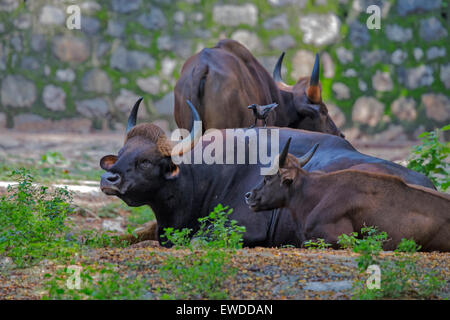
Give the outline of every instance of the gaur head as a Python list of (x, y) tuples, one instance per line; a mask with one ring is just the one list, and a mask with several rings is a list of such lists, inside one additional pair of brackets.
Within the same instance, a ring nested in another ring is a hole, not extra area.
[(282, 151), (274, 161), (278, 162), (278, 169), (277, 174), (271, 175), (266, 175), (260, 184), (258, 185), (249, 192), (245, 194), (245, 201), (253, 211), (258, 211), (271, 210), (287, 206), (289, 198), (294, 189), (294, 185), (301, 183), (301, 179), (308, 173), (301, 168), (307, 164), (317, 150), (318, 144), (316, 144), (304, 155), (300, 158), (297, 158), (291, 154), (288, 153), (291, 138), (289, 138)]
[[(155, 125), (148, 123), (136, 125), (137, 112), (142, 99), (141, 97), (135, 104), (129, 116), (124, 145), (117, 155), (106, 155), (100, 161), (100, 167), (107, 171), (101, 177), (100, 188), (105, 194), (117, 196), (130, 206), (140, 206), (146, 204), (144, 200), (150, 194), (155, 194), (161, 187), (169, 181), (177, 179), (179, 172), (178, 166), (174, 164), (171, 157), (175, 154), (179, 156), (191, 149), (201, 136), (201, 125), (199, 129), (193, 125), (190, 135), (177, 144), (176, 153), (172, 150), (175, 144), (167, 138), (163, 130)], [(193, 116), (192, 121), (200, 121), (200, 117), (193, 105), (188, 101)]]
[(327, 106), (323, 103), (321, 94), (322, 88), (319, 80), (320, 66), (319, 55), (316, 53), (315, 61), (312, 72), (311, 77), (301, 77), (295, 85), (291, 86), (283, 82), (281, 75), (282, 62), (285, 54), (283, 51), (278, 60), (273, 73), (273, 77), (284, 98), (284, 101), (291, 104), (294, 110), (297, 112), (299, 121), (298, 127), (307, 130), (323, 132), (344, 137), (331, 118), (328, 112)]

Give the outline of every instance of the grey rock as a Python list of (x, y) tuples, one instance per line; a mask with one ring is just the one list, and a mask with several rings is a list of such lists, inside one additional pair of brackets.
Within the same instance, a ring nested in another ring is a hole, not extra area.
[(313, 282), (308, 282), (303, 286), (303, 290), (318, 291), (337, 291), (350, 290), (352, 287), (352, 282), (348, 280), (343, 280), (345, 281), (325, 282), (321, 282), (317, 281)]
[(161, 35), (157, 40), (157, 46), (159, 50), (164, 50), (169, 51), (173, 50), (173, 49), (175, 45), (175, 41), (168, 35)]
[(84, 39), (76, 37), (70, 36), (62, 36), (56, 37), (53, 41), (53, 45), (52, 49), (55, 56), (60, 60), (64, 62), (82, 62), (89, 58), (90, 52), (90, 48), (88, 42)]
[(18, 29), (23, 30), (30, 28), (32, 23), (32, 19), (30, 14), (26, 13), (22, 14), (20, 14), (13, 22), (14, 26)]
[(391, 61), (393, 64), (400, 65), (406, 60), (408, 56), (407, 52), (404, 51), (400, 49), (398, 49), (394, 51), (391, 56)]
[(412, 38), (413, 34), (412, 33), (412, 29), (408, 28), (403, 28), (395, 24), (393, 25), (387, 25), (385, 31), (386, 35), (388, 39), (395, 42), (399, 42), (403, 43), (408, 41)]
[(161, 83), (160, 79), (156, 76), (150, 76), (146, 78), (138, 78), (136, 82), (139, 88), (143, 91), (152, 94), (158, 94), (160, 91), (160, 87)]
[(199, 28), (198, 28), (193, 31), (193, 33), (194, 37), (198, 38), (207, 39), (211, 38), (212, 35), (210, 30), (203, 29)]
[(295, 79), (297, 79), (304, 76), (310, 76), (312, 71), (313, 66), (315, 61), (315, 57), (313, 53), (309, 51), (305, 50), (301, 50), (297, 51), (293, 58), (292, 63), (293, 69), (291, 73), (291, 77)]
[(269, 4), (274, 7), (279, 7), (291, 5), (296, 7), (299, 8), (304, 8), (307, 1), (308, 0), (268, 0)]
[(162, 99), (154, 103), (154, 105), (156, 109), (159, 114), (171, 115), (173, 114), (174, 106), (174, 96), (173, 92), (169, 92), (169, 93), (165, 95)]
[(111, 44), (109, 42), (103, 41), (101, 41), (97, 43), (97, 45), (95, 53), (96, 57), (99, 58), (103, 57), (110, 49), (111, 48)]
[(46, 5), (42, 7), (40, 15), (39, 20), (40, 23), (46, 25), (60, 25), (64, 24), (65, 20), (65, 15), (63, 10), (57, 7), (49, 5)]
[(329, 114), (333, 121), (336, 125), (339, 128), (345, 125), (346, 119), (344, 114), (341, 110), (340, 108), (339, 108), (335, 105), (331, 103), (327, 103), (327, 107)]
[(186, 19), (185, 14), (183, 11), (176, 11), (173, 16), (173, 20), (176, 24), (181, 26), (184, 25)]
[(416, 60), (418, 61), (423, 57), (423, 53), (424, 54), (422, 49), (418, 47), (416, 48), (414, 48), (413, 53)]
[(361, 91), (366, 91), (368, 87), (366, 83), (366, 81), (365, 83), (362, 79), (358, 79), (358, 86)]
[(329, 53), (327, 52), (323, 52), (321, 55), (321, 61), (323, 69), (323, 74), (325, 78), (330, 78), (334, 77), (335, 73), (335, 66), (333, 61)]
[(385, 106), (380, 102), (376, 99), (372, 97), (362, 96), (356, 100), (354, 105), (352, 109), (352, 120), (359, 123), (367, 125), (371, 127), (375, 127), (379, 123), (382, 118), (384, 111)]
[(441, 65), (440, 68), (440, 79), (443, 83), (447, 89), (450, 89), (450, 63), (446, 64), (448, 65)]
[(135, 10), (139, 9), (139, 8), (141, 4), (141, 0), (112, 0), (112, 9), (117, 12), (122, 13), (128, 13)]
[(203, 13), (201, 12), (193, 12), (191, 15), (191, 20), (195, 22), (199, 22), (203, 21), (204, 17)]
[(380, 50), (367, 51), (363, 51), (362, 50), (360, 59), (362, 64), (366, 66), (370, 67), (374, 65), (379, 62), (384, 62), (389, 61), (388, 55), (387, 55), (386, 51), (382, 50), (378, 49)]
[(448, 36), (448, 34), (447, 30), (443, 27), (441, 23), (437, 18), (433, 16), (426, 19), (421, 19), (420, 21), (420, 25), (419, 34), (422, 39), (428, 42), (433, 41), (435, 41)]
[(389, 141), (406, 141), (407, 139), (406, 135), (405, 135), (403, 127), (400, 125), (396, 125), (390, 124), (388, 128), (382, 132), (375, 135), (374, 136), (374, 141), (380, 141), (384, 142)]
[(24, 114), (20, 114), (16, 116), (13, 118), (14, 126), (14, 130), (21, 131), (33, 132), (37, 132), (41, 131), (45, 128), (46, 129), (48, 129), (50, 121), (45, 119), (42, 117), (35, 114), (25, 113)]
[(245, 25), (255, 26), (258, 21), (258, 11), (257, 7), (253, 4), (248, 3), (243, 5), (215, 5), (213, 9), (213, 20), (218, 24), (228, 26), (237, 26), (241, 24), (247, 24)]
[(37, 59), (31, 56), (24, 56), (21, 61), (21, 69), (28, 70), (36, 70), (40, 68), (41, 64)]
[(432, 47), (430, 47), (426, 52), (427, 59), (430, 60), (446, 56), (446, 51), (445, 47), (441, 47), (441, 48), (434, 46)]
[(393, 101), (391, 105), (391, 110), (394, 115), (400, 120), (405, 121), (414, 121), (417, 117), (416, 104), (417, 106), (416, 101), (412, 98), (401, 97)]
[(75, 72), (71, 69), (58, 69), (56, 72), (56, 77), (58, 81), (67, 82), (73, 82), (75, 78)]
[(0, 33), (3, 33), (5, 31), (5, 27), (3, 23), (0, 23)]
[(311, 14), (300, 17), (299, 27), (303, 32), (303, 41), (308, 44), (319, 46), (335, 43), (339, 39), (340, 21), (336, 15), (332, 13), (326, 14)]
[(81, 20), (81, 30), (87, 34), (92, 35), (98, 33), (98, 32), (100, 29), (100, 23), (98, 19), (86, 16), (86, 17), (83, 16)]
[(176, 60), (172, 59), (168, 57), (166, 57), (162, 59), (161, 64), (161, 73), (167, 77), (171, 76), (175, 68), (177, 63)]
[(105, 231), (109, 231), (123, 233), (125, 232), (125, 230), (122, 226), (123, 222), (123, 218), (121, 217), (119, 217), (115, 219), (104, 219), (102, 222), (102, 229)]
[(231, 39), (235, 40), (239, 42), (245, 46), (248, 49), (253, 52), (254, 51), (261, 51), (263, 46), (257, 34), (246, 30), (237, 30), (231, 35)]
[(438, 122), (442, 122), (447, 121), (450, 117), (450, 99), (442, 93), (437, 94), (431, 93), (427, 94), (422, 94), (421, 99), (422, 103), (425, 107), (427, 117)]
[(280, 50), (285, 51), (290, 48), (292, 48), (296, 46), (296, 42), (292, 36), (290, 35), (282, 35), (271, 39), (270, 42), (270, 46), (271, 48)]
[(119, 46), (112, 54), (110, 60), (110, 66), (116, 69), (127, 72), (131, 71), (140, 70), (144, 68), (154, 69), (155, 65), (155, 60), (148, 54), (144, 52), (131, 50), (130, 51), (126, 50), (123, 46)]
[(343, 47), (340, 47), (336, 49), (336, 54), (338, 59), (342, 64), (346, 64), (352, 62), (353, 62), (354, 56), (353, 58), (353, 53), (351, 50), (347, 50), (347, 49)]
[[(276, 64), (278, 60), (278, 57), (276, 56), (265, 56), (263, 57), (257, 57), (257, 59), (261, 64), (269, 73), (270, 74), (272, 74)], [(283, 78), (285, 78), (287, 73), (287, 69), (285, 65), (283, 65), (282, 68), (281, 73)]]
[(43, 51), (45, 48), (47, 43), (46, 40), (45, 36), (41, 34), (33, 34), (31, 37), (31, 47), (34, 51), (39, 52)]
[(428, 86), (432, 84), (434, 80), (433, 73), (433, 69), (430, 67), (425, 65), (421, 65), (415, 68), (411, 68), (407, 69), (403, 67), (399, 67), (397, 72), (398, 76), (398, 81), (402, 84), (409, 89), (415, 89), (422, 86)]
[(95, 98), (91, 99), (87, 99), (78, 101), (75, 101), (76, 110), (82, 115), (86, 117), (92, 118), (93, 117), (97, 118), (101, 118), (107, 115), (109, 110), (109, 107), (107, 101), (102, 98)]
[(388, 72), (382, 72), (378, 69), (375, 74), (372, 77), (372, 87), (376, 90), (381, 92), (392, 91), (393, 87), (393, 82)]
[(263, 23), (264, 30), (265, 29), (269, 30), (278, 29), (283, 29), (285, 30), (289, 28), (288, 18), (286, 13), (284, 13), (268, 19)]
[(31, 107), (37, 98), (36, 87), (33, 82), (27, 79), (20, 75), (8, 75), (2, 79), (0, 95), (1, 97), (1, 102), (4, 107), (8, 107), (8, 106), (16, 108), (18, 107), (27, 108)]
[(175, 44), (174, 51), (177, 56), (183, 59), (185, 59), (189, 58), (192, 54), (192, 41), (191, 39), (183, 38), (177, 38), (175, 42)]
[(346, 77), (356, 77), (358, 75), (355, 69), (351, 68), (349, 69), (348, 69), (343, 72), (343, 76)]
[[(114, 101), (114, 104), (116, 108), (125, 113), (129, 113), (130, 109), (139, 98), (140, 97), (133, 92), (122, 88), (121, 90), (120, 88), (120, 93), (116, 98)], [(140, 110), (144, 111), (146, 105), (142, 103), (142, 106)]]
[(23, 48), (23, 46), (22, 37), (19, 35), (15, 35), (11, 37), (10, 41), (11, 45), (15, 51), (20, 52), (22, 52)]
[(42, 98), (44, 103), (47, 108), (54, 111), (58, 111), (65, 110), (66, 106), (65, 102), (66, 96), (66, 94), (62, 88), (52, 85), (46, 85), (44, 88)]
[(332, 88), (334, 95), (336, 99), (341, 100), (349, 99), (350, 97), (350, 90), (344, 83), (336, 82), (337, 83), (333, 83)]
[(0, 11), (11, 12), (17, 9), (18, 7), (20, 2), (17, 0), (0, 0)]
[(148, 14), (143, 14), (138, 18), (138, 22), (146, 28), (150, 30), (155, 30), (164, 29), (167, 25), (167, 20), (163, 12), (159, 8), (153, 7)]
[(411, 13), (416, 12), (423, 12), (432, 10), (440, 8), (441, 4), (441, 0), (425, 0), (427, 1), (419, 0), (398, 0), (397, 3), (397, 11), (399, 15), (404, 16)]
[(84, 75), (82, 79), (82, 84), (83, 90), (90, 92), (105, 93), (111, 93), (112, 88), (112, 84), (110, 79), (106, 72), (100, 69), (94, 69), (87, 71)]
[(101, 5), (94, 1), (84, 1), (80, 6), (81, 9), (83, 13), (86, 13), (91, 14), (101, 10)]
[(111, 18), (108, 22), (106, 33), (114, 37), (120, 37), (123, 35), (125, 28), (125, 23), (124, 23), (121, 21), (113, 20)]
[(370, 35), (368, 31), (367, 26), (355, 20), (349, 24), (349, 39), (352, 44), (356, 47), (360, 47), (366, 45), (370, 40)]
[(150, 46), (151, 42), (151, 38), (148, 37), (141, 34), (136, 34), (132, 36), (134, 40), (139, 46), (148, 48)]

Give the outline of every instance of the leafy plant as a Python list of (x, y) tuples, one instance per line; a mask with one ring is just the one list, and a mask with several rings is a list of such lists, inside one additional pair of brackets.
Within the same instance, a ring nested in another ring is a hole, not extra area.
[(450, 185), (450, 177), (449, 179), (450, 166), (447, 160), (450, 154), (450, 142), (440, 142), (440, 136), (441, 132), (450, 130), (450, 125), (447, 125), (442, 128), (429, 132), (425, 132), (417, 136), (421, 139), (422, 144), (414, 147), (412, 151), (412, 156), (407, 166), (408, 168), (421, 173), (429, 177), (438, 188), (445, 192)]
[(65, 241), (65, 235), (69, 229), (67, 225), (67, 217), (72, 211), (70, 204), (72, 198), (66, 189), (58, 188), (51, 192), (44, 186), (37, 186), (33, 184), (33, 178), (27, 170), (21, 169), (12, 172), (11, 176), (18, 181), (17, 185), (8, 186), (7, 190), (8, 194), (0, 198), (0, 254), (5, 253), (11, 257), (19, 267), (39, 260), (44, 257), (53, 257), (64, 256), (76, 249), (76, 244)]
[(425, 273), (419, 266), (419, 258), (416, 252), (421, 248), (412, 240), (404, 239), (398, 244), (393, 257), (382, 258), (379, 254), (382, 250), (382, 245), (387, 239), (387, 233), (378, 231), (375, 227), (366, 227), (361, 230), (361, 239), (357, 238), (358, 234), (354, 233), (347, 235), (340, 235), (338, 243), (342, 246), (353, 249), (354, 252), (361, 253), (357, 260), (358, 264), (358, 268), (361, 274), (365, 273), (369, 265), (376, 265), (380, 268), (381, 274), (381, 281), (379, 289), (370, 289), (366, 287), (364, 279), (360, 279), (355, 281), (353, 286), (354, 290), (354, 297), (361, 299), (403, 298), (407, 297), (426, 298), (432, 297), (443, 288), (445, 282), (437, 277), (436, 273), (432, 272)]
[(176, 292), (171, 295), (166, 294), (161, 297), (166, 298), (223, 299), (227, 298), (226, 292), (222, 289), (225, 281), (236, 273), (236, 269), (229, 266), (234, 250), (242, 247), (242, 236), (245, 231), (244, 227), (238, 226), (236, 221), (228, 219), (232, 210), (219, 204), (207, 217), (199, 218), (200, 228), (194, 235), (192, 242), (190, 236), (192, 229), (173, 230), (175, 229), (166, 227), (164, 237), (177, 249), (188, 249), (187, 253), (181, 256), (173, 255), (168, 256), (161, 269), (163, 278), (175, 280), (176, 284)]
[(325, 240), (321, 238), (319, 238), (315, 240), (309, 240), (304, 242), (303, 245), (305, 247), (309, 249), (315, 249), (322, 250), (326, 249), (332, 245), (330, 244), (325, 242)]

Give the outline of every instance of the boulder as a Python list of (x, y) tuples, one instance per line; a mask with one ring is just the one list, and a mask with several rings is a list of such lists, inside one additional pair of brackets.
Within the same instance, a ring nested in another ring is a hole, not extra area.
[(4, 107), (23, 108), (30, 108), (36, 100), (37, 96), (36, 87), (34, 83), (20, 75), (8, 75), (4, 77), (1, 83), (1, 91), (0, 89), (1, 102)]
[(356, 100), (353, 106), (352, 116), (352, 120), (359, 123), (367, 125), (371, 127), (375, 127), (379, 123), (383, 116), (385, 105), (373, 97), (363, 96)]

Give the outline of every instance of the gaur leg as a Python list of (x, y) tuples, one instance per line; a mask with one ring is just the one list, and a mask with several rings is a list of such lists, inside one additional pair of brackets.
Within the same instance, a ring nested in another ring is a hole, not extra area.
[(125, 235), (119, 238), (121, 241), (125, 241), (129, 243), (129, 244), (133, 244), (147, 240), (154, 240), (158, 241), (158, 229), (157, 222), (155, 221), (149, 221), (142, 227), (135, 230), (137, 237), (133, 235)]

